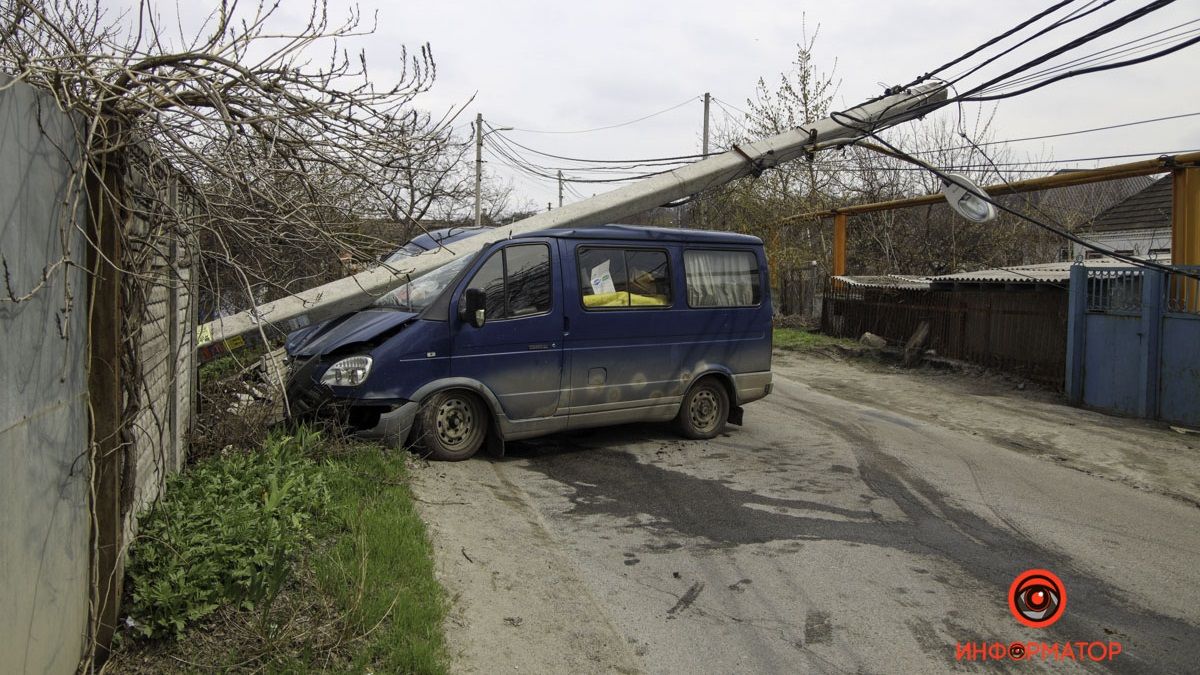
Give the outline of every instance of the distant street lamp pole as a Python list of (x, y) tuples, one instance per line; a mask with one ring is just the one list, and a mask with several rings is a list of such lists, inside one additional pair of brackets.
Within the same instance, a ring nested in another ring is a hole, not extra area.
[[(482, 178), (482, 156), (483, 140), (486, 135), (483, 131), (483, 118), (481, 113), (477, 113), (475, 125), (476, 153), (475, 194), (475, 226), (482, 226), (481, 194)], [(512, 127), (503, 127), (487, 132), (489, 133), (512, 130)]]

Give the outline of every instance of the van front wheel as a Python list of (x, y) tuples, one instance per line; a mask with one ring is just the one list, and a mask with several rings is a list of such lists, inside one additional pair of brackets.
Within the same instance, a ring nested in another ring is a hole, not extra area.
[(423, 455), (435, 460), (446, 461), (460, 461), (472, 457), (481, 446), (485, 438), (488, 424), (486, 408), (475, 395), (462, 391), (448, 391), (434, 394), (422, 406), (418, 413), (416, 443)]
[(685, 396), (680, 410), (675, 420), (676, 427), (683, 436), (692, 439), (710, 439), (716, 437), (724, 430), (729, 411), (729, 400), (727, 392), (720, 382), (712, 377), (707, 377), (694, 384)]

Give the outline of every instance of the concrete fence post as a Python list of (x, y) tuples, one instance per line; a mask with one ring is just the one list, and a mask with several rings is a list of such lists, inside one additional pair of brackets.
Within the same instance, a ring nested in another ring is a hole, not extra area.
[(1066, 357), (1065, 392), (1070, 402), (1076, 404), (1082, 402), (1083, 396), (1084, 360), (1086, 325), (1087, 293), (1087, 268), (1081, 264), (1076, 264), (1071, 267), (1070, 271)]

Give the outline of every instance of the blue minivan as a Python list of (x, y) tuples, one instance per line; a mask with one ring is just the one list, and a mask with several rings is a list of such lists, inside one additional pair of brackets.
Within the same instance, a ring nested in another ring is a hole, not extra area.
[(672, 420), (684, 436), (703, 440), (720, 434), (727, 423), (742, 424), (742, 405), (770, 394), (772, 337), (769, 275), (761, 239), (752, 236), (721, 232), (610, 225), (534, 232), (487, 244), (387, 293), (365, 309), (289, 334), (286, 347), (292, 367), (287, 389), (292, 415), (301, 419), (333, 417), (365, 436), (416, 449), (435, 460), (463, 460), (484, 447), (502, 454), (504, 442), (568, 430), (634, 422)]

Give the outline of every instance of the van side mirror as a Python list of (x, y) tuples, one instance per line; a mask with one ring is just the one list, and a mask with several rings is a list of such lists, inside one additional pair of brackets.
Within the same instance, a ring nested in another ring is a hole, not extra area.
[(486, 295), (484, 290), (479, 288), (469, 288), (464, 291), (459, 304), (459, 316), (461, 320), (476, 328), (480, 328), (485, 324), (486, 318), (485, 310), (486, 304)]

